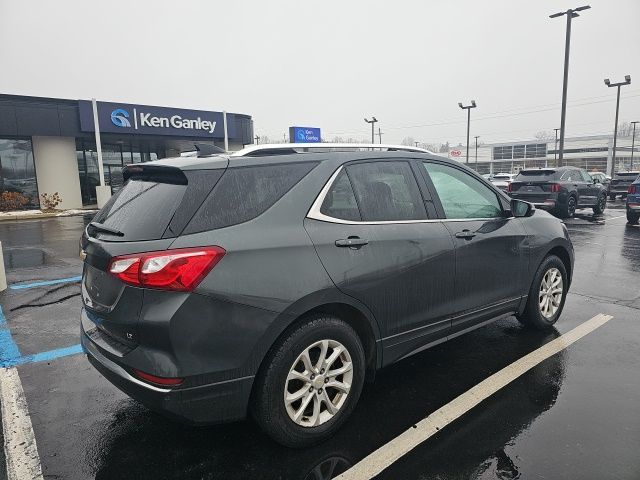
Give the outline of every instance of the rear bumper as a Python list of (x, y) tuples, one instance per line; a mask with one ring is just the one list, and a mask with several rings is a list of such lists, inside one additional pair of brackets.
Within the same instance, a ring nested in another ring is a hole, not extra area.
[(130, 374), (127, 368), (119, 363), (94, 343), (83, 330), (81, 334), (81, 344), (90, 362), (105, 378), (122, 391), (151, 409), (180, 422), (198, 425), (202, 425), (227, 422), (245, 418), (254, 377), (245, 377), (212, 384), (188, 388), (165, 388), (146, 383)]

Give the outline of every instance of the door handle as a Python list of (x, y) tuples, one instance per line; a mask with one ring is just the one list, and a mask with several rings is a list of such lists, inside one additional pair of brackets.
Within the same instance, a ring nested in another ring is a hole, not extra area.
[(472, 232), (469, 230), (465, 229), (465, 230), (456, 233), (455, 236), (456, 238), (460, 238), (464, 239), (469, 240), (475, 237), (477, 233)]
[(346, 239), (339, 239), (335, 241), (335, 247), (353, 247), (358, 248), (368, 244), (368, 240), (355, 236), (351, 236)]

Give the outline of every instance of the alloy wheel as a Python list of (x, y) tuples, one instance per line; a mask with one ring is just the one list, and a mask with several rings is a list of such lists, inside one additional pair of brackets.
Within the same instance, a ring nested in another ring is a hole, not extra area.
[(291, 367), (286, 379), (284, 391), (284, 401), (286, 410), (291, 420), (298, 425), (305, 427), (315, 427), (327, 422), (337, 414), (343, 406), (350, 392), (353, 379), (353, 365), (351, 356), (345, 345), (335, 340), (325, 339), (316, 342), (305, 349), (297, 358)]
[(561, 272), (556, 267), (548, 269), (541, 281), (539, 292), (539, 306), (540, 312), (545, 318), (549, 319), (553, 317), (559, 309), (563, 294), (563, 280)]
[(576, 202), (574, 198), (575, 197), (569, 197), (567, 206), (567, 210), (569, 217), (572, 217), (574, 215), (576, 208)]

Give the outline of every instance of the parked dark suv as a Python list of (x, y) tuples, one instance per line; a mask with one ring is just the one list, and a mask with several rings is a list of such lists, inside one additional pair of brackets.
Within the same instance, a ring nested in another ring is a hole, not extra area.
[(115, 385), (150, 408), (195, 425), (236, 420), (250, 414), (278, 443), (300, 447), (317, 442), (334, 433), (355, 408), (365, 379), (374, 379), (375, 370), (505, 316), (515, 315), (523, 322), (537, 328), (551, 328), (562, 312), (573, 270), (573, 248), (564, 224), (527, 203), (511, 199), (463, 165), (413, 148), (338, 152), (329, 148), (279, 145), (275, 152), (267, 146), (253, 147), (232, 156), (171, 159), (129, 166), (124, 171), (125, 185), (94, 218), (80, 241), (85, 262), (82, 283), (81, 341), (91, 363)]
[(548, 210), (562, 218), (572, 217), (577, 209), (592, 208), (595, 214), (602, 214), (606, 207), (607, 199), (607, 191), (605, 186), (583, 169), (572, 167), (551, 168), (522, 170), (510, 185), (508, 193), (513, 198), (533, 203), (536, 207)]
[(632, 225), (638, 225), (640, 218), (640, 176), (638, 176), (632, 184), (628, 188), (628, 192), (626, 200), (626, 211), (628, 223)]
[(622, 200), (625, 200), (626, 198), (629, 186), (640, 176), (640, 172), (636, 171), (630, 172), (619, 172), (615, 173), (614, 177), (610, 183), (608, 192), (610, 200), (615, 200), (617, 196), (620, 196)]

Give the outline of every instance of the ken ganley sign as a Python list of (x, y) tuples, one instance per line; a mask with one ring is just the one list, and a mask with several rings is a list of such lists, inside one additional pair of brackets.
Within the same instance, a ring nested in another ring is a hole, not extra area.
[[(101, 132), (112, 133), (121, 133), (200, 137), (217, 138), (224, 138), (223, 113), (140, 105), (124, 104), (105, 102), (97, 102), (99, 123)], [(91, 102), (87, 101), (79, 101), (81, 127), (82, 131), (94, 131), (93, 114)], [(235, 119), (233, 114), (227, 114), (227, 127), (229, 138), (234, 136)]]

